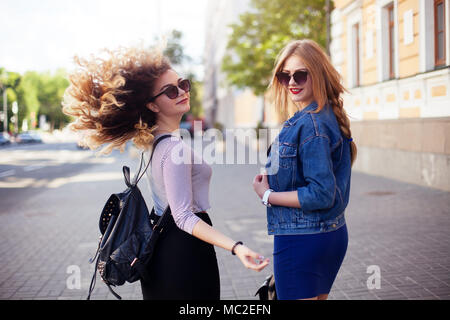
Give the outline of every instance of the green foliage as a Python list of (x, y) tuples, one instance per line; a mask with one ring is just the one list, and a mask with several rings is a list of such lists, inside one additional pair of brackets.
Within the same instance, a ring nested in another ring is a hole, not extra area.
[(19, 130), (24, 118), (29, 122), (29, 127), (37, 123), (38, 116), (44, 113), (51, 124), (51, 128), (60, 128), (70, 121), (68, 117), (63, 114), (61, 108), (61, 103), (64, 92), (69, 84), (64, 70), (57, 70), (54, 74), (48, 73), (40, 73), (33, 71), (28, 71), (23, 75), (13, 72), (7, 72), (4, 68), (0, 68), (0, 92), (7, 91), (8, 114), (9, 119), (13, 114), (11, 108), (12, 102), (17, 101), (19, 107), (18, 118)]
[[(8, 123), (9, 123), (8, 127), (8, 131), (12, 131), (13, 127), (14, 127), (10, 120), (13, 114), (12, 111), (12, 102), (18, 101), (18, 95), (17, 90), (21, 82), (21, 78), (20, 74), (14, 72), (10, 72), (3, 68), (0, 68), (0, 109), (3, 113), (3, 93), (6, 89), (7, 105)], [(2, 132), (4, 129), (3, 127), (4, 123), (2, 121), (0, 128)], [(19, 114), (20, 117), (20, 111)]]
[(41, 104), (41, 107), (39, 111), (39, 115), (45, 115), (47, 119), (50, 119), (51, 128), (55, 127), (60, 128), (70, 121), (70, 118), (62, 113), (61, 104), (64, 92), (69, 85), (69, 82), (66, 77), (65, 70), (59, 69), (54, 74), (46, 73), (42, 74), (39, 89), (38, 97)]
[(189, 73), (187, 77), (191, 82), (192, 86), (190, 94), (190, 112), (194, 117), (195, 118), (201, 118), (203, 115), (202, 100), (203, 86), (201, 82), (197, 80), (194, 74), (193, 73)]
[(225, 56), (222, 63), (222, 69), (226, 74), (229, 83), (239, 88), (250, 88), (257, 95), (261, 95), (265, 92), (270, 81), (271, 74), (277, 55), (286, 44), (293, 40), (305, 38), (313, 39), (325, 48), (326, 44), (326, 19), (325, 0), (298, 0), (294, 2), (286, 0), (251, 0), (252, 10), (241, 15), (238, 23), (230, 25), (232, 32), (227, 46), (228, 52)]
[[(38, 98), (39, 87), (41, 81), (41, 77), (38, 73), (33, 71), (29, 71), (24, 74), (17, 89), (18, 95), (19, 115), (19, 119), (29, 118), (31, 114), (35, 115), (38, 111), (40, 106), (40, 102)], [(21, 123), (19, 121), (19, 126)]]
[(190, 60), (189, 56), (185, 55), (183, 47), (181, 43), (183, 36), (182, 32), (177, 30), (172, 30), (168, 38), (166, 47), (164, 51), (164, 55), (169, 58), (170, 62), (174, 65), (180, 65), (186, 60)]

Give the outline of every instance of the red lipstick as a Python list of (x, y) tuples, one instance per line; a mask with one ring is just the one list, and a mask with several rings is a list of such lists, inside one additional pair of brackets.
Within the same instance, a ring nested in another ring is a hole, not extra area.
[(303, 89), (297, 88), (290, 88), (290, 91), (291, 93), (296, 95), (297, 94), (298, 94), (303, 91)]

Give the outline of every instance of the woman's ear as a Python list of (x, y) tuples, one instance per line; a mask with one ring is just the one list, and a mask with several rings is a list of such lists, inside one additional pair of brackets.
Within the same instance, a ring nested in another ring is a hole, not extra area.
[(155, 103), (149, 102), (146, 106), (148, 109), (156, 113), (160, 112), (160, 109), (159, 108)]

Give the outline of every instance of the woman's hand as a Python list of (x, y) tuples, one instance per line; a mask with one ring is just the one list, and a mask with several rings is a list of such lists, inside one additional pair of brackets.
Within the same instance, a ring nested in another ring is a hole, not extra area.
[(266, 190), (270, 189), (268, 181), (267, 174), (259, 174), (257, 175), (256, 175), (253, 182), (253, 186), (254, 190), (260, 198), (262, 198)]
[(259, 272), (265, 268), (269, 263), (269, 259), (264, 258), (263, 256), (253, 251), (244, 245), (238, 245), (234, 250), (234, 251), (241, 261), (246, 268), (254, 270), (258, 272)]

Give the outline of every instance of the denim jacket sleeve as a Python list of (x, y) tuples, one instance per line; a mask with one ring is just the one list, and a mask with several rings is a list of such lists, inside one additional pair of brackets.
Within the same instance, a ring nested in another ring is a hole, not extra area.
[(330, 208), (333, 206), (335, 198), (336, 182), (333, 170), (333, 166), (331, 156), (330, 142), (328, 137), (324, 135), (317, 135), (309, 138), (301, 145), (298, 151), (299, 155), (299, 163), (302, 167), (306, 185), (301, 187), (297, 188), (297, 193), (299, 202), (302, 209), (306, 211), (312, 211)]

